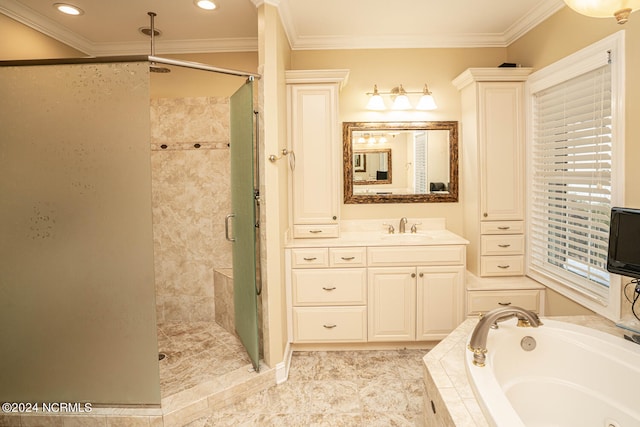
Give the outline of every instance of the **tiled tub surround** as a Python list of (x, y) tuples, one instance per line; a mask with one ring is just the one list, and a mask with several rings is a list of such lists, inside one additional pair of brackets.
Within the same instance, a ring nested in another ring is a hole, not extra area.
[[(489, 425), (475, 397), (465, 369), (465, 359), (469, 337), (477, 323), (477, 319), (473, 318), (465, 321), (445, 339), (430, 351), (424, 358), (424, 379), (426, 391), (424, 405), (424, 419), (428, 427), (443, 427), (466, 426), (488, 427)], [(553, 319), (576, 324), (604, 331), (617, 336), (622, 336), (622, 332), (611, 322), (599, 316), (567, 316), (563, 317), (554, 317)]]
[(159, 323), (178, 322), (211, 321), (215, 320), (214, 283), (214, 268), (231, 268), (231, 244), (224, 239), (224, 218), (230, 211), (229, 98), (203, 98), (151, 99), (151, 150), (155, 269), (156, 281), (157, 314)]

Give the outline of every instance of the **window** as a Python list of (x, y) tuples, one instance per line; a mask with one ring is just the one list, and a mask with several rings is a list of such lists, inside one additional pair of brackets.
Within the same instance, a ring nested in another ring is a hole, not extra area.
[(606, 271), (610, 209), (620, 198), (617, 175), (621, 173), (618, 159), (623, 148), (623, 134), (620, 130), (623, 115), (617, 105), (623, 92), (619, 88), (619, 75), (624, 52), (620, 45), (624, 39), (619, 35), (615, 35), (532, 75), (530, 80), (531, 120), (529, 143), (528, 265), (530, 274), (560, 292), (593, 310), (611, 318), (619, 318), (619, 279)]

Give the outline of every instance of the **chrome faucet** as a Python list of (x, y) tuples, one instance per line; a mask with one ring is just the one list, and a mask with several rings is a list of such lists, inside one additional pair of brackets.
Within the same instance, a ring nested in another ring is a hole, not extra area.
[(473, 352), (473, 364), (480, 367), (485, 366), (486, 354), (487, 352), (486, 343), (489, 330), (493, 325), (497, 326), (497, 322), (503, 321), (516, 316), (518, 319), (517, 327), (537, 327), (543, 324), (535, 313), (519, 307), (513, 306), (510, 307), (502, 307), (494, 309), (488, 312), (481, 318), (473, 331), (468, 345), (468, 349)]
[(406, 217), (402, 217), (400, 220), (399, 227), (399, 233), (405, 233), (405, 228), (408, 221)]

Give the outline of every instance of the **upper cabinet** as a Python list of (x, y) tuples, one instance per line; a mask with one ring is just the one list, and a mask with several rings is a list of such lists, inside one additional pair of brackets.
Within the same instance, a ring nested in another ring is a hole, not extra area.
[(341, 144), (338, 108), (338, 95), (341, 87), (346, 81), (349, 72), (345, 70), (321, 70), (317, 71), (293, 70), (287, 72), (288, 122), (288, 132), (289, 146), (296, 158), (290, 180), (292, 213), (293, 238), (304, 238), (337, 237), (339, 233)]
[(468, 268), (472, 273), (482, 276), (504, 276), (524, 274), (524, 241), (525, 197), (524, 164), (525, 142), (524, 85), (531, 68), (473, 68), (467, 70), (452, 82), (461, 91), (462, 121), (462, 164), (461, 168), (462, 198), (465, 208), (464, 222), (465, 236), (470, 242), (468, 249)]

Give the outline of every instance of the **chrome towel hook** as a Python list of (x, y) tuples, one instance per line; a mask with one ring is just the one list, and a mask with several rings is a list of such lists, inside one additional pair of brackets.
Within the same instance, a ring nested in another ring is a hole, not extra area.
[(293, 170), (295, 169), (295, 153), (291, 150), (289, 150), (285, 148), (284, 147), (281, 151), (281, 155), (277, 156), (275, 155), (271, 155), (267, 158), (273, 163), (274, 163), (279, 160), (286, 156), (289, 156), (289, 165), (292, 171)]

